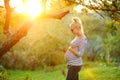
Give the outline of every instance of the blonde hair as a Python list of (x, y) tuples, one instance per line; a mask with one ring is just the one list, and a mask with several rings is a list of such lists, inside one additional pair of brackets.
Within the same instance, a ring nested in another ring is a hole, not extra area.
[(73, 17), (72, 19), (72, 23), (70, 24), (70, 28), (73, 27), (79, 27), (81, 32), (84, 34), (83, 28), (81, 20), (77, 17)]

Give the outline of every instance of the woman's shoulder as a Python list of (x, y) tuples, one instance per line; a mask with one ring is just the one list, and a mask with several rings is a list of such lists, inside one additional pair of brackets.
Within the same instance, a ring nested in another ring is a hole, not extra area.
[(81, 36), (83, 37), (75, 37), (79, 40), (87, 40), (86, 36)]
[(87, 43), (87, 38), (85, 37), (80, 37), (82, 38), (78, 38), (79, 42), (82, 43)]

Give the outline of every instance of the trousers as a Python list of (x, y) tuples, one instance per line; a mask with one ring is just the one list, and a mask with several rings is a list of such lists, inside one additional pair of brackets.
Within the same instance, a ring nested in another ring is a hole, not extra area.
[(66, 78), (66, 80), (79, 80), (79, 75), (78, 74), (82, 67), (82, 65), (80, 66), (74, 66), (68, 65), (68, 70)]

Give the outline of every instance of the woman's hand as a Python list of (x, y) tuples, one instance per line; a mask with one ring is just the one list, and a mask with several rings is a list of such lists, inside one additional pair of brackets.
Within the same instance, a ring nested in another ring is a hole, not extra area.
[(76, 50), (71, 47), (73, 46), (69, 46), (68, 49), (70, 51), (76, 56), (77, 56), (77, 51)]
[(68, 49), (69, 50), (73, 47), (69, 46)]

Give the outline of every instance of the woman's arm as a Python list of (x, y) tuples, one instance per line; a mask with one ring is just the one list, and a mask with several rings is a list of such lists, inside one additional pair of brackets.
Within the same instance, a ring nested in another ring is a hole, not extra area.
[(75, 56), (79, 57), (83, 55), (85, 48), (86, 42), (85, 42), (81, 43), (81, 45), (79, 47), (79, 51), (77, 51), (73, 48), (72, 47), (71, 45), (68, 49), (68, 50), (72, 52)]
[(72, 46), (69, 46), (68, 50), (72, 52), (76, 57), (77, 55), (78, 52), (74, 49), (73, 50)]

